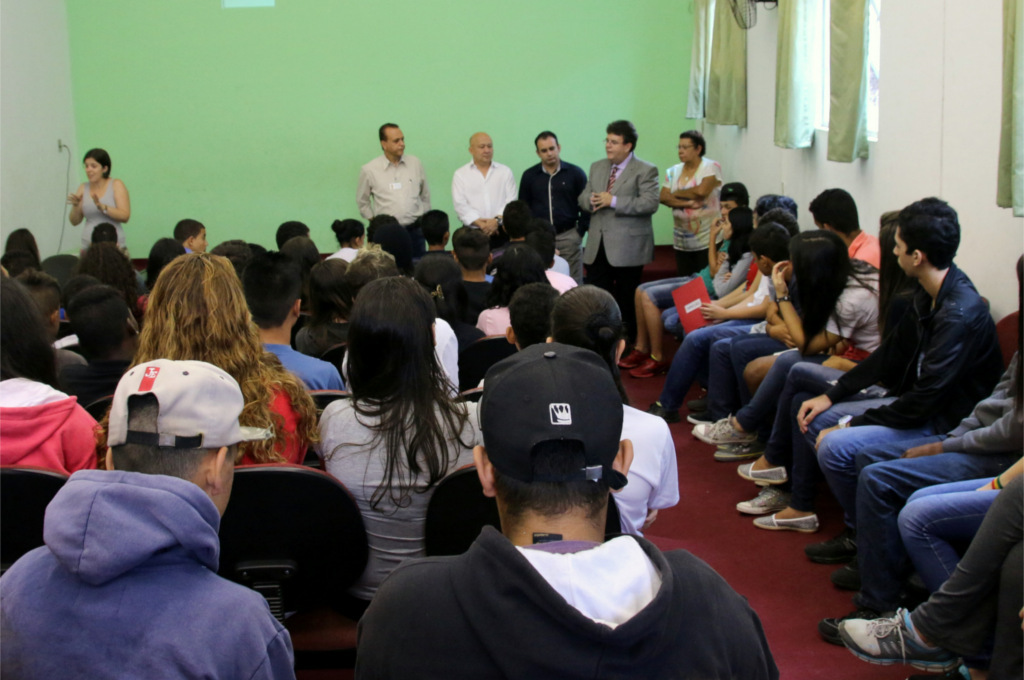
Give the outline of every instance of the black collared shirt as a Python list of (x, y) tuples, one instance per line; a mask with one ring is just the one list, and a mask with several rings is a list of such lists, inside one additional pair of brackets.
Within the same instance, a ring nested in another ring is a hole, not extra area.
[(519, 199), (528, 203), (532, 216), (549, 220), (555, 228), (557, 234), (579, 227), (580, 234), (588, 229), (590, 214), (580, 210), (577, 202), (587, 183), (586, 173), (579, 167), (561, 160), (559, 170), (553, 175), (546, 173), (540, 163), (523, 172), (519, 189)]

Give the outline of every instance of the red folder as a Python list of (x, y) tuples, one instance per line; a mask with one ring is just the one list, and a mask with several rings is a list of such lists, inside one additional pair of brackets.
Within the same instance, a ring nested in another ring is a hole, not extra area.
[(675, 289), (672, 294), (684, 331), (688, 333), (708, 325), (708, 321), (701, 315), (701, 306), (711, 302), (703, 277), (697, 276), (692, 280)]

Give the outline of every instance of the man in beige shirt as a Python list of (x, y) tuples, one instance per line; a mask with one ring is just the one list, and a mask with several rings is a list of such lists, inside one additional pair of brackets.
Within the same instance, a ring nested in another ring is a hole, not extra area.
[(418, 158), (405, 154), (405, 144), (404, 135), (399, 127), (392, 123), (386, 123), (379, 128), (379, 137), (383, 154), (361, 167), (357, 191), (357, 204), (362, 217), (368, 220), (376, 215), (385, 214), (395, 217), (401, 225), (408, 230), (413, 241), (414, 257), (420, 257), (425, 251), (425, 242), (417, 221), (430, 207), (429, 189), (424, 170)]

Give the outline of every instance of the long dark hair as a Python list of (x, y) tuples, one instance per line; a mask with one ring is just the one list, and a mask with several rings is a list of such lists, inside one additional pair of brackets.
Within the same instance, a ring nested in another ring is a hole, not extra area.
[(37, 243), (31, 231), (25, 228), (19, 228), (10, 233), (5, 244), (4, 253), (20, 250), (28, 252), (35, 258), (35, 268), (39, 270), (41, 261)]
[(453, 327), (461, 320), (468, 305), (468, 296), (463, 281), (460, 266), (452, 259), (445, 256), (429, 256), (420, 260), (415, 269), (414, 279), (421, 284), (432, 297), (437, 315)]
[(879, 286), (879, 309), (878, 322), (879, 332), (882, 337), (886, 337), (891, 328), (887, 328), (888, 317), (895, 298), (908, 295), (910, 290), (916, 285), (915, 280), (909, 278), (900, 266), (894, 251), (895, 245), (895, 237), (898, 226), (899, 211), (888, 211), (880, 217), (879, 239), (881, 252), (880, 261)]
[(812, 339), (825, 328), (828, 320), (834, 313), (839, 297), (849, 284), (850, 279), (877, 294), (877, 286), (869, 280), (870, 275), (878, 271), (870, 265), (859, 260), (850, 260), (846, 246), (837, 234), (823, 230), (815, 230), (800, 233), (789, 241), (790, 257), (796, 281), (804, 334), (804, 346), (799, 349), (804, 353)]
[(523, 243), (513, 243), (504, 252), (495, 265), (496, 271), (485, 303), (486, 307), (507, 307), (512, 296), (519, 287), (528, 283), (543, 282), (547, 281), (544, 264), (536, 251)]
[(29, 293), (21, 283), (3, 276), (0, 280), (0, 380), (23, 378), (46, 384), (57, 389), (55, 354), (45, 328), (41, 312)]
[(594, 351), (606, 362), (624, 404), (628, 405), (629, 400), (622, 384), (616, 356), (619, 345), (624, 336), (624, 327), (620, 309), (610, 293), (593, 285), (582, 285), (567, 291), (555, 300), (551, 321), (553, 339), (557, 342)]
[(750, 251), (749, 242), (750, 235), (753, 231), (753, 211), (748, 207), (741, 206), (729, 211), (728, 220), (731, 226), (732, 235), (730, 238), (727, 253), (729, 263), (731, 268), (746, 253)]
[(345, 278), (349, 263), (339, 258), (325, 260), (313, 266), (309, 275), (309, 304), (311, 316), (308, 326), (311, 339), (322, 346), (328, 342), (330, 324), (348, 319), (352, 306), (351, 296)]
[(360, 292), (352, 311), (348, 336), (348, 373), (353, 407), (358, 415), (377, 421), (367, 426), (375, 433), (373, 444), (383, 443), (386, 454), (383, 480), (371, 497), (371, 507), (375, 508), (387, 497), (400, 508), (411, 502), (408, 488), (422, 474), (427, 483), (416, 491), (421, 493), (430, 489), (449, 472), (456, 458), (451, 445), (456, 443), (468, 448), (474, 442), (462, 442), (461, 435), (469, 417), (466, 407), (449, 396), (449, 383), (435, 356), (433, 330), (435, 311), (429, 295), (415, 281), (402, 277), (389, 277), (370, 282)]

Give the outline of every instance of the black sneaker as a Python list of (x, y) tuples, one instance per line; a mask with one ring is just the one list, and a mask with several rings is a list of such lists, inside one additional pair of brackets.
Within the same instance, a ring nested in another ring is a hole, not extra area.
[(654, 402), (648, 409), (646, 413), (660, 417), (668, 423), (676, 423), (680, 422), (680, 418), (678, 410), (667, 410), (658, 402)]
[(819, 634), (823, 640), (831, 644), (839, 646), (845, 646), (839, 634), (839, 623), (851, 619), (855, 619), (874, 620), (882, 617), (882, 613), (876, 611), (872, 609), (864, 608), (852, 612), (842, 617), (836, 618), (827, 618), (820, 620), (817, 626)]
[(687, 408), (694, 413), (707, 411), (708, 407), (708, 399), (705, 391), (704, 395), (696, 399), (690, 400), (686, 403)]
[(854, 560), (835, 571), (830, 575), (831, 582), (838, 588), (842, 590), (857, 591), (861, 590), (861, 579), (857, 562)]
[(807, 557), (813, 562), (821, 564), (839, 564), (849, 562), (855, 559), (857, 554), (856, 543), (856, 531), (846, 527), (841, 534), (827, 541), (806, 546), (804, 550)]

